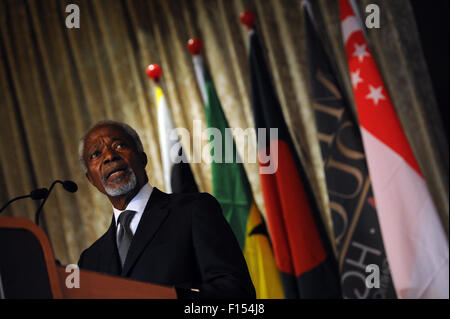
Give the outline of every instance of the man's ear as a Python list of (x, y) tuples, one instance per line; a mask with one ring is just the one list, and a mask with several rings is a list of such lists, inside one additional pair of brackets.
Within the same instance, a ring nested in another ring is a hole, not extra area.
[(146, 166), (148, 162), (147, 156), (145, 152), (142, 152), (142, 159), (144, 167), (146, 167)]
[(87, 171), (85, 174), (85, 175), (89, 181), (93, 186), (95, 186), (91, 177), (88, 173)]

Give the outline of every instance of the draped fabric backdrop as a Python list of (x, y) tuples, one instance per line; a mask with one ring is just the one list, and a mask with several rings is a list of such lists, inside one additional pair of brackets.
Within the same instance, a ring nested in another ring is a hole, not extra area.
[[(77, 193), (69, 194), (57, 186), (47, 202), (43, 214), (42, 225), (49, 236), (57, 258), (64, 264), (76, 262), (81, 252), (104, 232), (111, 221), (112, 209), (107, 199), (89, 184), (78, 161), (77, 147), (79, 139), (88, 128), (99, 120), (112, 119), (128, 123), (140, 133), (149, 161), (147, 170), (151, 184), (164, 190), (157, 126), (156, 105), (151, 82), (145, 77), (145, 67), (151, 63), (159, 63), (163, 70), (162, 86), (177, 127), (185, 127), (191, 132), (190, 145), (184, 145), (185, 149), (193, 148), (193, 141), (201, 141), (201, 134), (193, 135), (193, 120), (199, 120), (206, 127), (202, 100), (196, 82), (190, 53), (186, 49), (187, 39), (198, 36), (205, 44), (204, 56), (209, 67), (225, 112), (231, 127), (252, 128), (254, 124), (250, 106), (248, 60), (248, 32), (239, 22), (239, 14), (245, 9), (253, 10), (257, 18), (257, 28), (266, 46), (266, 52), (286, 120), (298, 151), (308, 171), (324, 219), (330, 224), (326, 186), (309, 92), (303, 19), (300, 0), (113, 0), (109, 1), (75, 0), (68, 1), (2, 0), (0, 4), (0, 203), (38, 187), (48, 187), (54, 179), (72, 179), (80, 186)], [(381, 9), (381, 28), (368, 31), (370, 45), (428, 184), (448, 235), (448, 146), (442, 127), (411, 7), (407, 0), (363, 0), (358, 3), (362, 16), (367, 3), (378, 3)], [(337, 1), (320, 0), (313, 3), (313, 10), (321, 33), (348, 95), (351, 90), (341, 37)], [(191, 165), (201, 191), (212, 192), (210, 166), (204, 162)], [(28, 199), (12, 204), (5, 215), (33, 219), (37, 204)], [(264, 214), (257, 164), (245, 162), (245, 166), (258, 206)], [(65, 28), (65, 7), (71, 3), (79, 4), (81, 29)], [(255, 150), (256, 141), (249, 139), (249, 150)], [(248, 145), (237, 144), (241, 155)]]

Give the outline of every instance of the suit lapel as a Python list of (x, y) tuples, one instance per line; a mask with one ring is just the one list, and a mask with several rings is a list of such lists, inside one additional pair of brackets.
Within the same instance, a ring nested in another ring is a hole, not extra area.
[(153, 238), (160, 226), (167, 216), (169, 210), (164, 209), (168, 202), (168, 196), (155, 187), (153, 190), (145, 209), (135, 234), (133, 237), (124, 265), (121, 276), (127, 276), (131, 268), (136, 262), (138, 258), (145, 248)]
[(120, 259), (117, 248), (116, 239), (116, 228), (115, 221), (113, 215), (111, 224), (108, 230), (105, 235), (101, 251), (100, 252), (100, 271), (103, 272), (114, 275), (119, 275), (121, 270)]

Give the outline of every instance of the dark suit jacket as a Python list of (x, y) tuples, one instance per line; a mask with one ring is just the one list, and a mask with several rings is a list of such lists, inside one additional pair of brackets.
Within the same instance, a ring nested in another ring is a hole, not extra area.
[(180, 194), (166, 194), (154, 187), (130, 246), (126, 260), (122, 269), (116, 243), (116, 227), (114, 217), (107, 232), (92, 245), (82, 253), (78, 265), (83, 269), (131, 278), (135, 280), (177, 287), (177, 291), (190, 291), (190, 287), (200, 289), (199, 298), (255, 298), (255, 291), (249, 275), (248, 269), (238, 243), (228, 223), (223, 216), (219, 203), (214, 197), (206, 193)]

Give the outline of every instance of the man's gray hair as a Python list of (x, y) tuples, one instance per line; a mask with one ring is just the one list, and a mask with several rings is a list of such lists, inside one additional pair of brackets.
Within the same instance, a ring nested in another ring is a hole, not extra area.
[(84, 136), (80, 139), (79, 144), (78, 150), (79, 158), (81, 164), (85, 172), (87, 172), (87, 165), (84, 159), (84, 152), (85, 142), (86, 138), (92, 130), (100, 126), (115, 126), (120, 128), (124, 130), (133, 140), (135, 144), (136, 148), (139, 153), (144, 153), (143, 145), (139, 136), (135, 130), (130, 126), (124, 123), (119, 122), (110, 120), (105, 120), (103, 121), (97, 122), (94, 126), (90, 128)]

